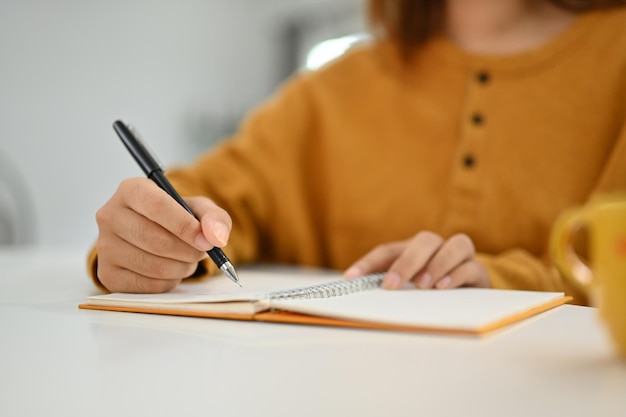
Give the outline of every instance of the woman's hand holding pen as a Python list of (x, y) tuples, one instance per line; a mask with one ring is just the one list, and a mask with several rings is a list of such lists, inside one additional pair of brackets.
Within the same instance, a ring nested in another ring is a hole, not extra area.
[(208, 257), (206, 251), (215, 246), (221, 247), (227, 244), (232, 224), (230, 216), (205, 196), (184, 199), (200, 221), (193, 217), (168, 194), (147, 178), (134, 178), (123, 181), (109, 201), (97, 211), (96, 217), (99, 233), (97, 241), (98, 263), (97, 275), (100, 281), (110, 292), (124, 292), (153, 293), (169, 291), (195, 272), (200, 261)]
[(441, 289), (465, 286), (482, 287), (489, 287), (490, 283), (488, 273), (485, 267), (475, 259), (475, 249), (472, 241), (466, 234), (457, 234), (446, 240), (432, 232), (424, 231), (415, 235), (412, 239), (384, 244), (375, 248), (352, 265), (344, 274), (347, 279), (374, 272), (387, 271), (382, 286), (387, 289), (400, 289), (409, 281), (414, 281), (417, 288), (436, 288)]

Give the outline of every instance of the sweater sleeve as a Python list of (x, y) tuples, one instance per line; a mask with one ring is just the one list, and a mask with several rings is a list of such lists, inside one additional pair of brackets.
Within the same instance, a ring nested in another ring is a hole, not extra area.
[(478, 254), (477, 259), (487, 268), (491, 282), (492, 288), (523, 290), (546, 291), (563, 291), (568, 295), (573, 297), (573, 303), (583, 305), (588, 304), (588, 297), (566, 282), (559, 274), (556, 268), (546, 261), (534, 256), (526, 251), (518, 249), (514, 249), (497, 255), (483, 254)]
[[(513, 250), (497, 255), (479, 254), (476, 258), (485, 265), (489, 272), (493, 288), (521, 289), (555, 291), (564, 291), (574, 298), (573, 302), (579, 304), (589, 304), (588, 296), (578, 291), (565, 280), (549, 259), (546, 241), (545, 254), (538, 258), (523, 250)], [(609, 193), (619, 191), (626, 191), (626, 123), (625, 121), (611, 151), (607, 158), (604, 168), (589, 198), (597, 194)]]
[[(189, 166), (169, 170), (166, 174), (182, 196), (207, 196), (228, 212), (232, 219), (233, 226), (229, 243), (223, 250), (233, 262), (240, 263), (274, 261), (283, 257), (276, 255), (286, 250), (278, 247), (279, 241), (302, 242), (309, 240), (302, 236), (310, 231), (310, 208), (305, 197), (307, 176), (302, 172), (307, 166), (308, 149), (316, 142), (311, 139), (315, 128), (312, 120), (314, 116), (307, 89), (307, 75), (301, 75), (291, 80), (271, 99), (255, 111), (245, 120), (236, 136), (223, 141), (214, 149), (204, 154)], [(302, 245), (306, 249), (315, 250), (309, 245)], [(208, 272), (213, 271), (211, 264)]]

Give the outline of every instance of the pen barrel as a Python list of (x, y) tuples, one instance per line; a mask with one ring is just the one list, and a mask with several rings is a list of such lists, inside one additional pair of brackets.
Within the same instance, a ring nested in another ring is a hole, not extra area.
[[(193, 216), (197, 218), (178, 193), (168, 181), (161, 170), (154, 170), (148, 177), (153, 181), (162, 189), (167, 193), (183, 207)], [(225, 254), (219, 248), (215, 247), (206, 252), (215, 263), (220, 268), (229, 261)]]
[(208, 251), (207, 252), (207, 253), (217, 266), (221, 268), (221, 266), (228, 262), (229, 262), (229, 260), (226, 256), (219, 248), (215, 247)]
[(161, 170), (152, 171), (148, 177), (154, 182), (162, 189), (174, 199), (187, 211), (193, 216), (196, 217), (194, 214), (184, 201), (183, 199), (173, 187), (166, 178)]

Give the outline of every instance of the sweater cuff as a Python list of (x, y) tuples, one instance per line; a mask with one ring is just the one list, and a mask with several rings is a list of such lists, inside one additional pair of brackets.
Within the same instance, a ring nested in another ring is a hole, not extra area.
[(97, 275), (98, 263), (97, 252), (95, 244), (89, 252), (87, 258), (87, 271), (92, 280), (97, 287), (104, 291), (109, 292), (102, 284), (99, 280)]

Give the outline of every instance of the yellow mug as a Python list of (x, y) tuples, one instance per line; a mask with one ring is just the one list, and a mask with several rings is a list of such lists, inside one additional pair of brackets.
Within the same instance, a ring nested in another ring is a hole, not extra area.
[[(563, 276), (577, 288), (588, 295), (591, 304), (597, 307), (621, 355), (626, 358), (626, 193), (603, 195), (591, 200), (587, 205), (566, 210), (557, 220), (553, 227), (550, 240), (550, 248), (552, 260)], [(578, 231), (586, 229), (588, 236), (589, 262), (584, 261), (574, 249), (574, 239)]]

